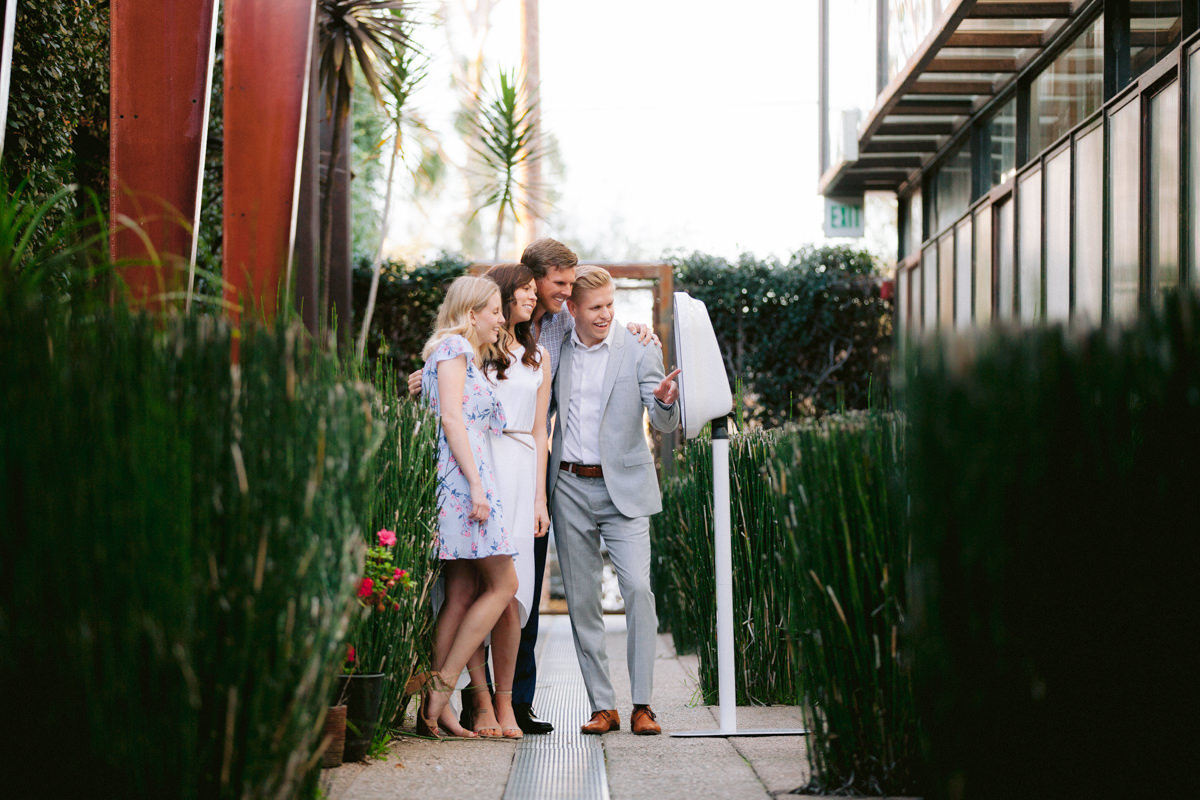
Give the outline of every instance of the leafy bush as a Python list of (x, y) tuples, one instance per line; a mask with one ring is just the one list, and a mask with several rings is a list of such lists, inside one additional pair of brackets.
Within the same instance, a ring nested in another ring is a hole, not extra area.
[(716, 257), (696, 253), (673, 261), (676, 287), (705, 302), (725, 359), (727, 373), (745, 386), (744, 403), (750, 420), (770, 427), (788, 419), (869, 407), (874, 400), (883, 403), (887, 397), (892, 321), (891, 303), (880, 296), (880, 277), (870, 253), (839, 246), (802, 249), (784, 263), (743, 255), (735, 265)]
[[(62, 186), (74, 183), (92, 189), (99, 197), (107, 196), (109, 35), (108, 0), (45, 0), (17, 5), (10, 93), (3, 162), (0, 169), (11, 188), (26, 180), (31, 195), (53, 196)], [(73, 207), (74, 196), (65, 196), (51, 217), (59, 222)]]
[[(918, 743), (908, 669), (899, 647), (907, 572), (908, 533), (903, 524), (902, 424), (896, 417), (874, 413), (829, 416), (785, 429), (741, 434), (730, 438), (735, 632), (739, 702), (803, 703), (811, 737), (808, 751), (814, 790), (897, 794), (911, 790), (916, 782)], [(664, 485), (664, 513), (653, 518), (655, 589), (662, 623), (673, 632), (678, 646), (699, 650), (701, 688), (709, 703), (716, 698), (717, 686), (712, 535), (711, 453), (707, 441), (692, 441), (681, 453), (678, 474)]]
[(1200, 300), (1193, 296), (1172, 300), (1125, 331), (993, 331), (982, 339), (932, 345), (917, 352), (901, 394), (910, 420), (915, 678), (932, 771), (927, 797), (1099, 797), (1124, 784), (1143, 796), (1194, 797), (1199, 786), (1192, 768), (1198, 661), (1193, 635), (1197, 565), (1194, 461), (1200, 450)]
[[(395, 262), (386, 263), (381, 274), (375, 311), (367, 341), (367, 358), (381, 362), (398, 375), (405, 375), (422, 367), (421, 350), (433, 327), (438, 307), (443, 300), (446, 288), (453, 279), (465, 273), (470, 263), (457, 257), (444, 254), (430, 263), (411, 267)], [(361, 265), (353, 272), (353, 293), (356, 319), (363, 319), (371, 277), (370, 266)]]

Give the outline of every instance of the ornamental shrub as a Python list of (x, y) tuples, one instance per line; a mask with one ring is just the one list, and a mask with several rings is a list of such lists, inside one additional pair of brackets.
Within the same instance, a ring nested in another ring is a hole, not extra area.
[[(101, 197), (107, 196), (109, 36), (109, 0), (44, 0), (19, 3), (16, 15), (9, 105), (3, 159), (0, 169), (12, 188), (25, 181), (31, 194), (50, 197), (64, 185), (75, 183)], [(74, 196), (68, 196), (58, 205), (57, 220), (73, 208)]]
[[(444, 297), (446, 287), (456, 278), (466, 273), (470, 263), (458, 256), (443, 254), (429, 263), (410, 267), (398, 262), (385, 263), (381, 274), (375, 309), (367, 342), (367, 357), (381, 362), (400, 375), (420, 369), (423, 363), (421, 356), (422, 347), (432, 330), (438, 308)], [(360, 263), (353, 274), (354, 319), (363, 319), (371, 278), (371, 269), (368, 263)]]
[(742, 412), (750, 422), (772, 427), (789, 418), (816, 416), (841, 410), (860, 409), (887, 402), (892, 328), (892, 303), (881, 294), (882, 277), (870, 253), (845, 246), (809, 247), (799, 250), (785, 262), (742, 255), (736, 263), (699, 253), (673, 260), (675, 285), (706, 304), (731, 380), (742, 382)]

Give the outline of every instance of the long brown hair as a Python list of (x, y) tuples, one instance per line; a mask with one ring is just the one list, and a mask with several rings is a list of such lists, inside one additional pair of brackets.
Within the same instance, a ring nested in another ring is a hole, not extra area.
[[(502, 307), (506, 322), (511, 323), (511, 315), (515, 300), (515, 291), (535, 279), (533, 271), (522, 263), (497, 265), (487, 271), (486, 276), (500, 286)], [(535, 367), (540, 363), (537, 343), (533, 338), (531, 320), (512, 325), (512, 333), (518, 343), (523, 346), (524, 352), (521, 360), (526, 366)], [(503, 372), (498, 370), (498, 377), (503, 378)]]

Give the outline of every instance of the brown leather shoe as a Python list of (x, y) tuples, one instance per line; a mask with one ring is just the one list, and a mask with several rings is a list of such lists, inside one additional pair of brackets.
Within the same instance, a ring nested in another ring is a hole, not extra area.
[(660, 726), (656, 721), (656, 716), (647, 704), (646, 706), (635, 707), (631, 716), (631, 729), (633, 734), (638, 735), (654, 735), (661, 734), (662, 730)]
[(581, 727), (581, 733), (586, 734), (602, 734), (620, 729), (620, 722), (617, 710), (601, 710), (594, 713), (589, 722)]

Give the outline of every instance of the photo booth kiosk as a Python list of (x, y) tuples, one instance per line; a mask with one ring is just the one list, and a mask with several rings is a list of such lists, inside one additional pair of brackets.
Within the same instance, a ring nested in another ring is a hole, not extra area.
[(715, 557), (717, 633), (718, 647), (719, 729), (714, 731), (692, 731), (671, 733), (677, 737), (711, 737), (789, 735), (803, 735), (808, 732), (802, 729), (780, 730), (738, 730), (736, 724), (736, 678), (734, 668), (734, 644), (728, 418), (733, 406), (732, 396), (722, 355), (705, 304), (684, 292), (675, 292), (674, 297), (674, 332), (676, 364), (681, 370), (678, 378), (681, 409), (681, 427), (685, 438), (696, 438), (708, 423), (712, 422), (714, 551)]

